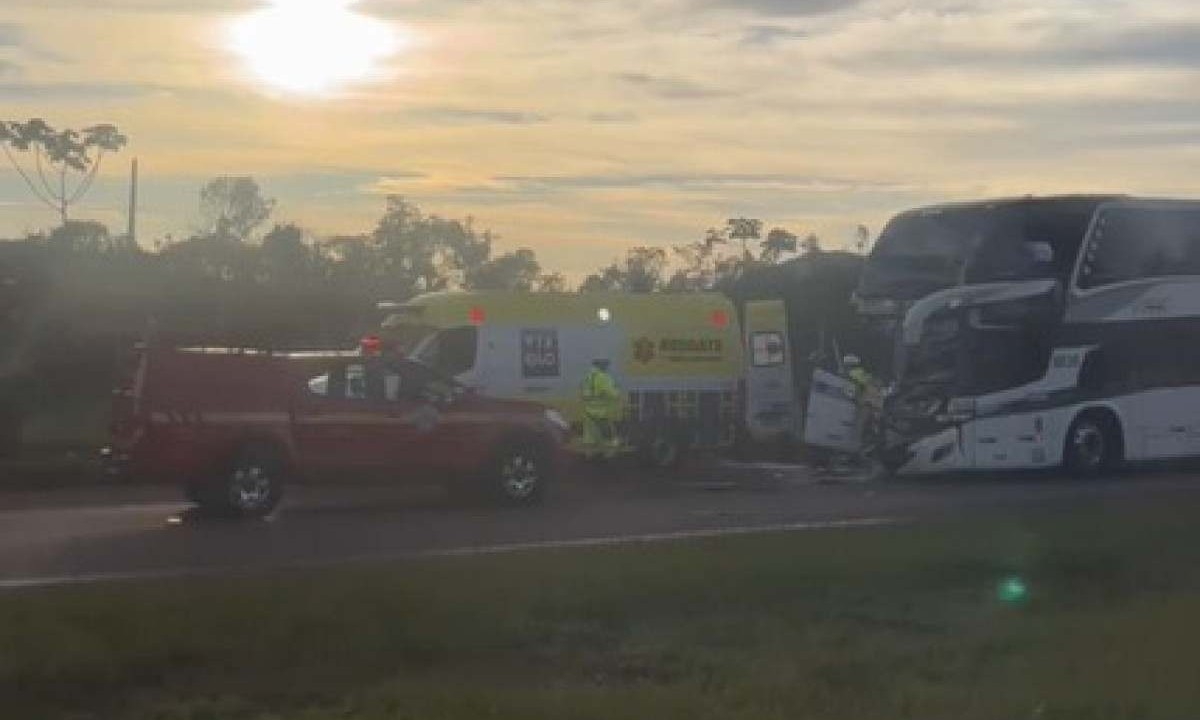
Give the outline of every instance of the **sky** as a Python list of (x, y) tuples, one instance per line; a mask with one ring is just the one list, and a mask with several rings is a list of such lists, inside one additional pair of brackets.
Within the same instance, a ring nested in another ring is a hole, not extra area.
[[(44, 118), (57, 127), (112, 122), (131, 138), (127, 149), (107, 159), (95, 189), (74, 215), (124, 227), (128, 163), (136, 155), (142, 168), (140, 242), (186, 235), (198, 226), (197, 191), (213, 175), (253, 175), (278, 203), (275, 219), (298, 222), (319, 234), (368, 232), (391, 192), (407, 196), (429, 212), (475, 220), (498, 235), (500, 250), (532, 246), (547, 267), (576, 277), (607, 263), (631, 246), (686, 243), (729, 217), (756, 217), (799, 233), (817, 232), (827, 248), (850, 246), (859, 222), (877, 231), (891, 214), (916, 205), (987, 196), (1093, 191), (1200, 197), (1200, 3), (1187, 0), (411, 0), (274, 0), (284, 19), (325, 3), (330, 13), (355, 13), (349, 27), (383, 28), (389, 40), (339, 82), (309, 93), (263, 77), (264, 64), (342, 68), (378, 36), (329, 37), (343, 23), (260, 22), (266, 3), (253, 0), (5, 0), (0, 16), (0, 119)], [(53, 227), (57, 218), (29, 196), (16, 173), (0, 168), (0, 237)]]

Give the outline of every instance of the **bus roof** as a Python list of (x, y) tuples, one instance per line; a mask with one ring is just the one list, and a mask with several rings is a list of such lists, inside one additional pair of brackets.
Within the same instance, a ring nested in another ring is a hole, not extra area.
[(946, 203), (915, 208), (898, 214), (897, 217), (928, 215), (950, 212), (1009, 209), (1024, 206), (1038, 206), (1072, 204), (1080, 203), (1098, 205), (1114, 201), (1133, 200), (1131, 196), (1116, 194), (1073, 194), (1069, 195), (1036, 196), (1032, 195)]

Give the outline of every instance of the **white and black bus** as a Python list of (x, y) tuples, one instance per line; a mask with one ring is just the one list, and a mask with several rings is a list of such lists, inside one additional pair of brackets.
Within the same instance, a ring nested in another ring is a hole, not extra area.
[[(960, 266), (986, 261), (990, 273), (970, 280), (963, 274), (940, 290), (912, 302), (898, 332), (893, 388), (885, 412), (884, 463), (903, 473), (930, 473), (976, 469), (1023, 469), (1064, 467), (1081, 474), (1098, 473), (1126, 461), (1146, 461), (1200, 455), (1200, 202), (1119, 198), (1068, 198), (1058, 207), (1068, 216), (1092, 205), (1082, 232), (1070, 224), (1037, 228), (1016, 219), (979, 236), (963, 235), (960, 244), (942, 242)], [(865, 278), (898, 274), (889, 259), (914, 252), (895, 246), (873, 255)], [(1043, 199), (1041, 209), (1053, 208), (1055, 199)], [(927, 250), (929, 243), (919, 238), (914, 242)]]

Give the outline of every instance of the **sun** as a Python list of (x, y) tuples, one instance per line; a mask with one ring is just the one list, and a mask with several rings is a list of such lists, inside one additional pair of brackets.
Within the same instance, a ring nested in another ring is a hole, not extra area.
[(349, 84), (378, 79), (381, 62), (396, 53), (403, 44), (400, 31), (388, 24), (355, 12), (350, 8), (357, 0), (273, 0), (270, 6), (236, 20), (229, 29), (229, 43), (232, 50), (241, 57), (250, 73), (257, 81), (274, 90), (296, 95), (317, 96), (329, 94)]

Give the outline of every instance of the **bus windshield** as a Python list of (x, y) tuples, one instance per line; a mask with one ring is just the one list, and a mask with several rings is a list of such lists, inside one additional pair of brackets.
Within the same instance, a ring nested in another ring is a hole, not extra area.
[(905, 214), (894, 219), (882, 233), (864, 271), (858, 294), (862, 297), (914, 301), (933, 292), (958, 285), (1054, 278), (1065, 281), (1069, 276), (1099, 198), (1060, 198), (929, 209)]

